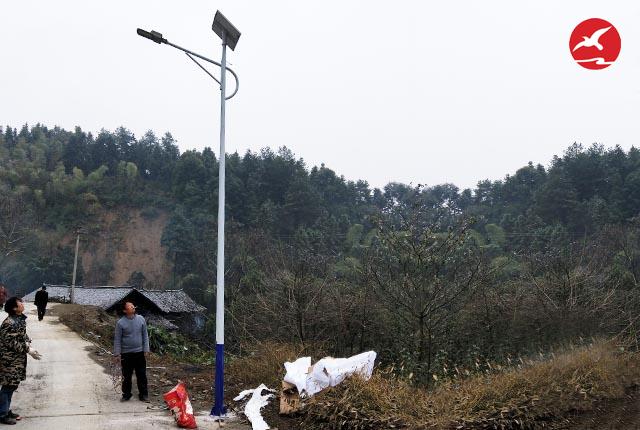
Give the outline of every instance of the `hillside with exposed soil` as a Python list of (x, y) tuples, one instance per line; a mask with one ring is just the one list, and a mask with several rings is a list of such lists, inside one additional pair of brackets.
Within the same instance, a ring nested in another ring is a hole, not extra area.
[[(167, 248), (161, 244), (162, 235), (168, 219), (168, 214), (163, 211), (153, 210), (151, 216), (144, 216), (141, 210), (122, 210), (105, 212), (82, 239), (79, 255), (83, 272), (83, 285), (122, 285), (131, 281), (132, 274), (138, 272), (144, 275), (144, 288), (164, 288), (170, 285), (173, 264), (167, 257)], [(64, 241), (69, 245), (73, 245), (73, 237), (66, 236)]]

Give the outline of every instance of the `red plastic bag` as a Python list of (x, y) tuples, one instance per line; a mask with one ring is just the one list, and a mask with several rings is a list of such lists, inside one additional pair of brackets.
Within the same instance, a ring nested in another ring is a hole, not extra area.
[(195, 429), (197, 426), (192, 406), (187, 393), (186, 388), (183, 382), (179, 382), (173, 389), (163, 395), (164, 400), (174, 416), (177, 425), (182, 428)]

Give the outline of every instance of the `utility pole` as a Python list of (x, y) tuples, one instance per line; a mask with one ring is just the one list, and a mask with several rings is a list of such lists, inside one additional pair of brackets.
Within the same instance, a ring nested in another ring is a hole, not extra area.
[(75, 249), (75, 254), (73, 272), (71, 289), (70, 296), (70, 301), (71, 303), (75, 303), (75, 289), (76, 279), (77, 265), (79, 246), (80, 235), (80, 231), (78, 229), (77, 234)]

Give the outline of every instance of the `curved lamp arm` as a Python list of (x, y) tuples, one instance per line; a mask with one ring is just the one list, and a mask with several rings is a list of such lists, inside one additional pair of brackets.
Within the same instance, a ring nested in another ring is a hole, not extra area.
[[(220, 81), (217, 79), (193, 57), (197, 57), (221, 68), (222, 67), (221, 63), (210, 59), (194, 52), (186, 49), (170, 42), (162, 36), (162, 34), (155, 31), (149, 32), (139, 28), (137, 30), (137, 34), (151, 40), (156, 43), (160, 44), (164, 43), (182, 51), (220, 85), (221, 85)], [(239, 86), (239, 80), (237, 75), (231, 68), (227, 67), (225, 68), (233, 75), (235, 82), (235, 89), (229, 96), (225, 97), (225, 100), (231, 99), (238, 92)]]
[[(170, 42), (166, 41), (165, 43), (171, 46), (184, 52), (199, 66), (211, 77), (217, 82), (221, 84), (219, 80), (217, 79), (210, 73), (199, 63), (193, 58), (194, 56), (213, 64), (219, 67), (222, 67), (221, 63), (218, 62), (181, 47)], [(226, 100), (231, 99), (238, 92), (239, 86), (239, 80), (237, 74), (230, 68), (226, 66), (226, 70), (230, 72), (233, 76), (235, 80), (235, 89), (230, 96), (225, 97)]]

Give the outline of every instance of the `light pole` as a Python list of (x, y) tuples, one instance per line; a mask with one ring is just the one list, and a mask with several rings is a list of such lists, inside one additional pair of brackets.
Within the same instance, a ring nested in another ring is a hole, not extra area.
[(74, 263), (73, 270), (71, 287), (70, 292), (70, 303), (75, 303), (75, 290), (77, 275), (77, 266), (79, 249), (80, 235), (87, 233), (83, 228), (78, 227), (76, 230), (76, 236), (77, 234), (75, 248)]
[[(182, 51), (220, 85), (221, 96), (220, 129), (219, 182), (218, 203), (217, 265), (216, 323), (216, 347), (215, 380), (214, 388), (215, 396), (214, 405), (211, 412), (212, 416), (221, 419), (226, 415), (226, 409), (224, 402), (224, 258), (225, 182), (225, 102), (238, 92), (239, 81), (235, 72), (226, 66), (226, 47), (234, 50), (241, 33), (217, 10), (211, 29), (222, 39), (222, 53), (221, 62), (217, 62), (169, 42), (159, 33), (154, 31), (148, 32), (138, 28), (136, 33), (159, 44), (166, 44)], [(197, 61), (194, 56), (220, 67), (221, 71), (220, 80), (216, 79), (212, 74)], [(226, 71), (231, 73), (235, 80), (235, 89), (230, 96), (226, 96)]]
[(72, 283), (70, 293), (70, 301), (72, 304), (75, 303), (75, 289), (76, 279), (77, 265), (79, 246), (80, 234), (80, 230), (76, 231), (77, 235), (75, 247), (74, 265), (73, 268)]

